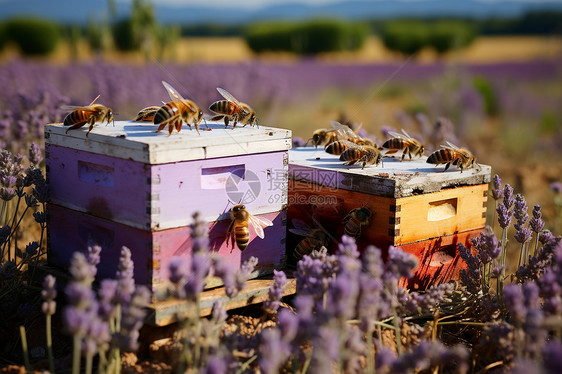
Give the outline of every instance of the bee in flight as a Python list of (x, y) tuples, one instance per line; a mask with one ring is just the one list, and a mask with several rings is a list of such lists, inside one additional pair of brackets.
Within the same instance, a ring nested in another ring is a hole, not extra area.
[(162, 107), (156, 106), (152, 106), (144, 108), (137, 114), (137, 115), (134, 121), (137, 122), (153, 122), (154, 117), (156, 113)]
[(313, 218), (314, 222), (317, 227), (316, 228), (312, 228), (302, 220), (298, 219), (292, 219), (292, 223), (294, 227), (289, 229), (289, 232), (304, 237), (297, 245), (293, 251), (293, 257), (297, 262), (301, 260), (304, 255), (310, 255), (314, 250), (318, 251), (323, 247), (327, 247), (330, 237), (330, 236), (326, 230)]
[(86, 136), (88, 136), (96, 122), (103, 123), (105, 120), (108, 124), (113, 121), (113, 114), (112, 109), (100, 104), (94, 104), (100, 96), (99, 94), (88, 106), (72, 106), (66, 105), (61, 107), (62, 110), (70, 111), (64, 119), (63, 124), (65, 126), (71, 126), (66, 130), (66, 134), (68, 131), (83, 127), (84, 125), (89, 124), (89, 129)]
[(377, 165), (382, 162), (382, 156), (378, 148), (374, 146), (366, 145), (359, 145), (352, 142), (346, 140), (342, 140), (348, 148), (340, 156), (340, 160), (345, 161), (344, 165), (351, 166), (349, 165), (361, 164), (363, 168), (368, 165)]
[(361, 227), (364, 226), (369, 225), (369, 220), (372, 214), (369, 208), (364, 206), (352, 209), (343, 220), (344, 224), (344, 233), (349, 236), (355, 238), (356, 240), (360, 237), (361, 233)]
[(417, 140), (413, 138), (402, 128), (402, 134), (397, 133), (393, 132), (388, 132), (392, 137), (385, 142), (382, 147), (387, 150), (384, 155), (394, 154), (400, 151), (402, 151), (401, 161), (403, 161), (406, 155), (408, 155), (410, 160), (412, 159), (412, 155), (416, 157), (420, 157), (423, 156), (425, 150), (423, 145)]
[(325, 151), (330, 154), (336, 155), (340, 155), (349, 148), (343, 140), (346, 140), (359, 145), (365, 145), (377, 147), (376, 146), (375, 142), (370, 139), (360, 137), (351, 128), (336, 121), (331, 121), (332, 126), (336, 131), (338, 140), (328, 143), (325, 147)]
[(259, 238), (264, 238), (264, 233), (263, 228), (274, 225), (271, 221), (263, 217), (259, 218), (250, 214), (246, 209), (244, 205), (240, 204), (232, 207), (230, 213), (231, 222), (227, 232), (226, 244), (228, 245), (230, 238), (232, 242), (232, 246), (231, 253), (234, 248), (234, 241), (241, 252), (244, 251), (248, 245), (250, 236), (249, 227), (251, 226)]
[(447, 170), (451, 164), (456, 166), (460, 169), (462, 174), (463, 169), (473, 167), (475, 162), (475, 158), (471, 152), (467, 150), (458, 147), (447, 141), (447, 145), (441, 145), (443, 148), (435, 151), (428, 157), (427, 162), (428, 163), (439, 165), (440, 164), (446, 164), (446, 165), (443, 171)]
[(170, 135), (174, 128), (179, 132), (181, 129), (183, 123), (187, 124), (191, 130), (191, 126), (192, 124), (199, 135), (199, 125), (203, 117), (203, 113), (193, 101), (185, 99), (169, 84), (163, 80), (162, 83), (168, 92), (172, 100), (161, 107), (154, 113), (153, 123), (159, 126), (156, 132), (161, 131), (167, 124), (169, 133)]
[(217, 90), (226, 100), (217, 101), (211, 104), (209, 108), (212, 111), (217, 114), (209, 120), (216, 121), (223, 119), (225, 124), (225, 128), (227, 127), (230, 121), (233, 121), (233, 130), (239, 122), (245, 126), (248, 124), (257, 126), (258, 122), (255, 111), (247, 104), (239, 102), (234, 96), (224, 89), (217, 87)]

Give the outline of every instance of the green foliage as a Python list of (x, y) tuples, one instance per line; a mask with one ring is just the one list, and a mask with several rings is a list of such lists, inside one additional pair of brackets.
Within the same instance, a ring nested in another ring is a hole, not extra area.
[(407, 55), (418, 53), (425, 47), (431, 47), (440, 54), (469, 45), (473, 41), (476, 36), (476, 29), (471, 23), (458, 20), (442, 20), (427, 22), (416, 20), (404, 20), (388, 21), (380, 30), (381, 37), (384, 44), (388, 49)]
[(494, 116), (499, 114), (499, 108), (497, 96), (493, 86), (489, 80), (483, 77), (475, 77), (472, 82), (474, 86), (481, 96), (484, 104), (485, 113), (490, 116)]
[(296, 53), (302, 55), (314, 55), (326, 52), (353, 50), (357, 50), (364, 44), (369, 32), (366, 25), (329, 19), (321, 19), (295, 23), (279, 21), (280, 22), (256, 23), (247, 28), (245, 38), (248, 45), (254, 52), (260, 53), (266, 51), (284, 51)]
[(113, 27), (113, 38), (116, 48), (122, 51), (138, 51), (140, 48), (140, 41), (135, 37), (131, 20), (130, 17), (126, 19), (122, 19), (116, 22)]
[(428, 44), (435, 49), (438, 54), (443, 54), (451, 50), (459, 49), (468, 45), (476, 38), (476, 31), (472, 26), (467, 23), (459, 21), (439, 21), (432, 25), (428, 40)]
[(430, 32), (428, 25), (420, 21), (414, 20), (398, 20), (394, 21), (389, 21), (381, 31), (381, 37), (384, 44), (388, 49), (407, 55), (415, 54), (423, 49), (428, 43)]
[(86, 36), (88, 43), (90, 47), (95, 53), (99, 53), (106, 49), (107, 46), (106, 39), (104, 36), (104, 26), (100, 26), (94, 17), (90, 16), (88, 19), (88, 22), (86, 30)]
[(1, 51), (4, 47), (6, 42), (6, 28), (4, 24), (0, 23), (0, 49)]
[(47, 20), (35, 18), (17, 18), (9, 20), (6, 24), (6, 32), (8, 39), (16, 43), (25, 55), (46, 55), (54, 51), (59, 41), (60, 35), (58, 26), (54, 23)]
[(557, 118), (556, 114), (550, 111), (545, 111), (547, 112), (542, 113), (541, 118), (539, 123), (539, 127), (540, 133), (544, 134), (548, 134), (550, 135), (554, 134), (558, 131), (558, 127), (559, 122)]

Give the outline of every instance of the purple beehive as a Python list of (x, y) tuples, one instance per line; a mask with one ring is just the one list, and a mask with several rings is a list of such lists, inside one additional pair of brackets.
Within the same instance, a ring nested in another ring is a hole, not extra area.
[[(107, 126), (97, 125), (87, 138), (85, 129), (69, 131), (60, 124), (46, 125), (45, 130), (47, 177), (50, 193), (48, 209), (48, 261), (50, 265), (67, 268), (72, 252), (78, 250), (85, 251), (89, 239), (103, 247), (98, 273), (100, 277), (114, 277), (120, 248), (124, 245), (131, 249), (135, 263), (135, 278), (138, 283), (146, 284), (156, 290), (166, 277), (170, 257), (189, 254), (189, 235), (193, 212), (198, 211), (209, 226), (211, 249), (227, 257), (230, 262), (237, 265), (252, 255), (259, 259), (257, 276), (283, 267), (285, 263), (285, 238), (288, 166), (288, 150), (291, 146), (291, 131), (267, 127), (241, 127), (224, 129), (224, 124), (208, 123), (209, 131), (201, 131), (200, 135), (186, 128), (178, 134), (154, 133), (155, 125), (124, 121)], [(271, 220), (275, 225), (265, 228), (265, 239), (256, 238), (251, 230), (250, 243), (244, 252), (226, 245), (226, 232), (230, 223), (229, 212), (232, 205), (243, 203), (251, 214)]]

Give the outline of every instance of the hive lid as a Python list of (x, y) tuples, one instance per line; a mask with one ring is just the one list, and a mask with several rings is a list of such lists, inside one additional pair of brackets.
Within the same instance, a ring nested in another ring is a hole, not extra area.
[(205, 124), (200, 125), (200, 135), (185, 125), (180, 133), (174, 132), (169, 136), (167, 128), (157, 133), (153, 132), (158, 128), (155, 124), (130, 121), (117, 121), (108, 125), (97, 124), (86, 138), (87, 127), (70, 131), (66, 134), (68, 127), (58, 123), (45, 126), (45, 142), (49, 144), (151, 164), (156, 164), (213, 158), (288, 150), (292, 145), (292, 134), (290, 130), (263, 126), (255, 127), (248, 126), (244, 127), (238, 125), (234, 130), (229, 126), (226, 130), (223, 122), (208, 122), (207, 124), (211, 131), (201, 131), (205, 129)]
[(356, 191), (379, 196), (398, 198), (419, 194), (437, 192), (445, 188), (490, 183), (491, 166), (479, 164), (462, 172), (453, 165), (444, 173), (444, 165), (435, 166), (426, 162), (426, 156), (416, 160), (402, 162), (398, 159), (387, 157), (383, 158), (383, 162), (377, 166), (367, 166), (363, 169), (359, 166), (345, 166), (338, 156), (326, 153), (322, 148), (302, 147), (289, 150), (289, 178), (293, 180), (312, 183), (328, 187)]

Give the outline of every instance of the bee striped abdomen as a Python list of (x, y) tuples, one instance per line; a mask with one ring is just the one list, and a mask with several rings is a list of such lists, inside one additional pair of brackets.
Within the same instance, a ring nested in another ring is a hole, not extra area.
[(177, 114), (178, 114), (179, 110), (176, 102), (171, 102), (167, 103), (163, 106), (155, 113), (154, 118), (154, 124), (158, 124), (168, 119)]
[(354, 148), (349, 148), (351, 149), (346, 149), (342, 154), (341, 152), (340, 159), (342, 161), (356, 161), (361, 158), (362, 155), (360, 151)]
[(341, 155), (344, 151), (348, 149), (348, 147), (341, 141), (336, 141), (327, 145), (325, 151), (330, 154), (337, 155)]
[(451, 151), (447, 149), (439, 149), (431, 154), (427, 159), (427, 163), (438, 164), (442, 163), (446, 163), (452, 161), (453, 159), (451, 156)]
[(234, 231), (237, 247), (242, 251), (248, 246), (249, 240), (249, 230), (247, 226), (239, 225), (238, 225), (234, 227)]
[(89, 119), (93, 113), (90, 111), (78, 110), (74, 110), (65, 116), (63, 124), (65, 125), (63, 126), (69, 126), (81, 124), (85, 124)]
[(223, 101), (217, 101), (211, 104), (212, 105), (208, 108), (212, 111), (216, 113), (228, 115), (232, 115), (240, 111), (240, 110), (235, 104), (231, 102), (226, 100), (221, 100)]
[(361, 231), (361, 225), (356, 219), (352, 218), (347, 222), (347, 223), (344, 228), (344, 230), (345, 234), (351, 237), (356, 238), (360, 235)]
[(402, 149), (406, 146), (405, 143), (404, 139), (400, 138), (392, 138), (388, 140), (383, 144), (383, 148), (392, 149)]

